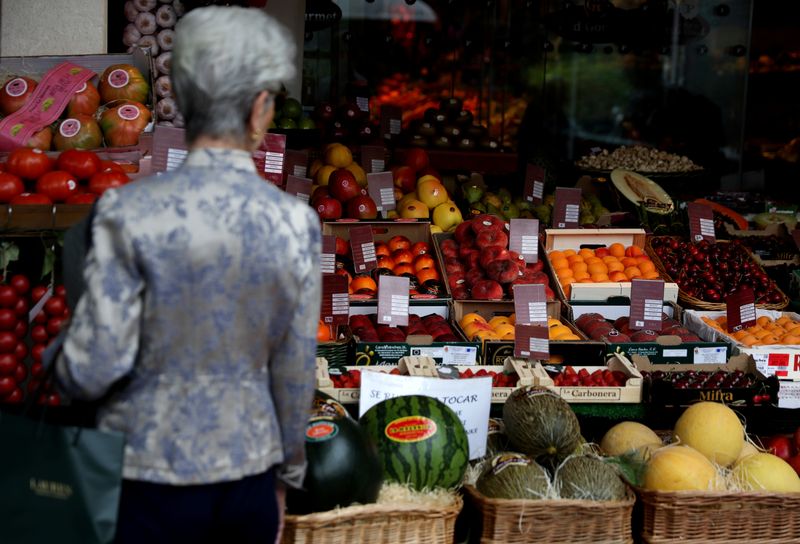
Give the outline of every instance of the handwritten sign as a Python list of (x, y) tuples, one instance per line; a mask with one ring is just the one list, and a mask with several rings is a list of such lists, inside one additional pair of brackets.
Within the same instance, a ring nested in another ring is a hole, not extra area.
[(645, 329), (659, 331), (663, 328), (662, 311), (664, 300), (664, 280), (651, 280), (633, 279), (631, 289), (631, 305), (629, 321), (629, 327), (633, 330)]
[(705, 240), (711, 243), (716, 242), (713, 214), (712, 209), (707, 205), (691, 202), (686, 204), (689, 217), (690, 239), (694, 242)]
[(749, 288), (740, 288), (737, 292), (725, 298), (727, 319), (727, 326), (728, 332), (735, 332), (739, 330), (753, 326), (756, 322), (755, 296), (753, 290)]
[(514, 295), (516, 319), (514, 348), (516, 357), (545, 359), (549, 358), (549, 333), (547, 319), (546, 295), (543, 284), (532, 284), (530, 285), (518, 285), (514, 287)]
[(420, 395), (436, 398), (454, 411), (461, 420), (468, 437), (470, 454), (470, 460), (482, 457), (485, 453), (488, 429), (488, 422), (491, 405), (491, 378), (475, 378), (468, 380), (456, 380), (411, 376), (401, 376), (366, 370), (362, 373), (359, 406), (359, 417), (373, 406), (387, 399), (401, 396)]
[(322, 285), (322, 299), (320, 315), (324, 323), (331, 325), (344, 325), (348, 323), (349, 319), (349, 298), (347, 280), (345, 276), (337, 274), (324, 274)]
[(378, 298), (377, 317), (378, 323), (391, 326), (407, 326), (409, 313), (409, 293), (410, 285), (409, 278), (401, 276), (400, 277), (385, 275), (380, 275), (378, 285)]
[(266, 133), (259, 150), (264, 152), (264, 156), (263, 177), (269, 181), (279, 186), (283, 184), (283, 178), (284, 162), (286, 150), (286, 135), (274, 133)]
[(539, 231), (539, 219), (526, 219), (512, 218), (510, 220), (509, 249), (521, 255), (526, 263), (534, 263), (538, 261)]
[(396, 203), (394, 193), (393, 173), (389, 172), (367, 173), (368, 192), (370, 197), (376, 202), (378, 211), (385, 212), (396, 209)]
[(354, 265), (354, 269), (357, 274), (372, 271), (377, 265), (377, 259), (373, 235), (372, 228), (367, 225), (362, 227), (354, 227), (349, 229), (350, 242)]
[(581, 188), (573, 188), (557, 187), (555, 194), (555, 202), (553, 210), (552, 226), (557, 229), (570, 228), (578, 228), (579, 224), (580, 210)]
[(336, 263), (335, 259), (336, 255), (336, 237), (333, 235), (322, 235), (322, 243), (320, 263), (321, 274), (332, 274), (336, 272)]
[(543, 201), (545, 174), (545, 170), (539, 166), (532, 164), (528, 164), (526, 168), (525, 181), (523, 193), (523, 197), (526, 201), (538, 204)]

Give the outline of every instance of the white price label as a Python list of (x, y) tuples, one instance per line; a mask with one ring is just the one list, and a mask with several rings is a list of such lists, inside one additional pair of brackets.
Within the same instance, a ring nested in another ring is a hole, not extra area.
[(284, 157), (283, 153), (269, 152), (265, 152), (264, 172), (274, 174), (283, 174)]
[(183, 149), (169, 148), (167, 152), (167, 157), (166, 166), (167, 172), (175, 169), (182, 165), (185, 159), (188, 154), (188, 151)]

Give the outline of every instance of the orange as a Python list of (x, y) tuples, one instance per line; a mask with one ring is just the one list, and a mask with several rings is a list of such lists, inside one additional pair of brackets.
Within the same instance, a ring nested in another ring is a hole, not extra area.
[(557, 270), (569, 268), (569, 263), (566, 258), (561, 258), (551, 261), (552, 266), (554, 270)]
[(792, 334), (785, 334), (781, 339), (781, 343), (786, 344), (796, 345), (800, 344), (800, 336), (799, 336)]
[(607, 264), (613, 262), (619, 262), (618, 258), (614, 256), (609, 255), (607, 256), (602, 257), (602, 261)]
[(513, 332), (506, 334), (501, 337), (501, 340), (515, 340), (515, 333)]
[(595, 282), (589, 275), (577, 280), (578, 283), (595, 283)]
[(459, 323), (462, 328), (471, 323), (476, 321), (479, 322), (486, 323), (485, 318), (480, 315), (476, 313), (472, 312), (473, 313), (468, 313), (464, 315), (461, 319)]
[(777, 326), (775, 323), (770, 320), (770, 321), (761, 325), (762, 328), (768, 330), (774, 330)]
[(435, 259), (431, 255), (427, 254), (421, 254), (414, 258), (412, 263), (416, 271), (427, 268), (431, 268), (435, 269), (436, 263)]
[(463, 330), (466, 337), (471, 339), (479, 331), (491, 331), (491, 328), (486, 323), (482, 322), (474, 321), (462, 327)]
[(510, 324), (509, 317), (500, 315), (502, 316), (495, 316), (490, 319), (488, 323), (492, 328), (496, 330), (498, 326), (505, 324)]
[(786, 316), (783, 316), (778, 319), (777, 319), (776, 323), (781, 326), (786, 327), (786, 325), (792, 323), (792, 319)]
[(338, 168), (344, 168), (351, 164), (353, 160), (352, 153), (349, 148), (342, 144), (337, 143), (329, 146), (325, 152), (325, 163)]
[(584, 258), (585, 259), (589, 257), (595, 257), (595, 255), (594, 251), (588, 248), (583, 248), (578, 251), (578, 255)]
[(762, 344), (769, 345), (776, 344), (780, 343), (779, 339), (774, 335), (770, 333), (767, 334), (759, 339)]
[(626, 257), (622, 259), (621, 258), (621, 262), (625, 267), (626, 268), (631, 267), (635, 267), (639, 266), (637, 260), (633, 257)]
[(642, 249), (637, 246), (630, 246), (625, 249), (625, 255), (628, 257), (635, 257), (643, 255), (643, 253)]
[(749, 334), (745, 334), (737, 340), (741, 343), (747, 346), (751, 346), (756, 344), (759, 343), (758, 339), (753, 336)]
[(732, 333), (731, 332), (731, 336), (735, 339), (739, 340), (743, 337), (749, 334), (744, 330), (740, 330)]
[(615, 282), (626, 282), (628, 281), (628, 277), (621, 271), (612, 271), (614, 272), (610, 272), (609, 277), (610, 281)]
[(794, 324), (788, 327), (787, 326), (787, 330), (793, 334), (800, 336), (800, 324)]
[(388, 257), (391, 256), (391, 251), (388, 246), (384, 242), (379, 242), (375, 244), (375, 250), (376, 256), (384, 256)]
[(601, 263), (594, 263), (590, 264), (587, 271), (593, 276), (596, 274), (608, 274), (608, 268), (605, 263), (599, 262)]
[(769, 317), (765, 316), (759, 316), (756, 321), (758, 325), (762, 326), (762, 327), (769, 323), (773, 322), (772, 321)]
[(562, 251), (558, 250), (553, 250), (548, 254), (551, 260), (553, 260), (559, 258), (565, 258), (565, 256)]
[(495, 334), (502, 338), (509, 335), (513, 338), (515, 333), (515, 328), (512, 324), (504, 323), (506, 324), (501, 324), (497, 326), (494, 330)]
[(755, 328), (756, 327), (750, 327), (752, 328), (748, 329), (748, 333), (751, 334), (757, 338), (760, 339), (766, 336), (771, 335), (770, 331), (762, 329), (760, 329), (755, 331), (751, 330)]
[(649, 272), (655, 271), (655, 264), (650, 261), (647, 261), (643, 262), (639, 262), (638, 267), (643, 274), (645, 274)]
[(419, 283), (423, 284), (429, 281), (437, 281), (441, 278), (435, 268), (424, 268), (416, 271), (416, 276)]
[(581, 261), (582, 262), (577, 262), (572, 264), (571, 267), (572, 270), (574, 275), (576, 275), (579, 273), (583, 272), (587, 272), (587, 268), (588, 268), (587, 264)]
[(639, 269), (634, 266), (632, 266), (625, 269), (624, 272), (628, 279), (632, 279), (636, 277), (641, 277), (641, 273)]
[(510, 325), (511, 324), (515, 324), (515, 313), (511, 313), (508, 317)]
[(596, 273), (591, 276), (593, 282), (598, 283), (605, 282), (609, 282), (610, 280), (609, 276), (605, 273)]
[(332, 336), (330, 327), (320, 320), (318, 324), (317, 338), (317, 342), (327, 342), (331, 340)]
[(587, 265), (595, 264), (599, 263), (604, 265), (603, 260), (597, 257), (589, 257), (583, 260), (587, 263)]
[(575, 279), (571, 277), (568, 277), (564, 278), (559, 278), (560, 282), (562, 286), (565, 290), (566, 292), (566, 288), (576, 281), (575, 280)]
[(572, 249), (567, 249), (563, 251), (563, 255), (566, 257), (573, 256), (571, 255), (576, 255), (576, 251)]
[(620, 243), (614, 243), (608, 248), (611, 255), (616, 257), (621, 258), (625, 256), (625, 247)]
[(658, 272), (654, 270), (646, 273), (642, 275), (642, 278), (645, 279), (651, 280), (660, 278), (660, 274)]
[(387, 256), (380, 256), (377, 260), (377, 268), (384, 268), (393, 269), (396, 265), (395, 261), (391, 257)]
[(393, 273), (398, 276), (405, 274), (415, 275), (415, 271), (412, 265), (407, 263), (397, 264), (393, 269)]
[(566, 278), (573, 278), (573, 273), (571, 269), (567, 268), (563, 268), (563, 269), (556, 270), (556, 275), (562, 280)]
[(613, 272), (617, 271), (621, 272), (623, 271), (625, 267), (622, 263), (617, 260), (615, 260), (612, 262), (607, 263), (607, 268), (609, 272)]
[(576, 281), (580, 281), (590, 277), (589, 273), (585, 271), (581, 272), (575, 272), (573, 273), (573, 277)]
[(637, 264), (640, 264), (646, 262), (650, 262), (650, 258), (646, 255), (643, 255), (634, 257), (637, 261)]
[(575, 264), (583, 263), (584, 262), (584, 258), (582, 256), (578, 255), (572, 255), (566, 258), (568, 262), (569, 262), (571, 266)]
[(571, 295), (571, 285), (564, 285), (563, 288), (564, 294), (567, 300), (569, 300)]
[(368, 275), (360, 275), (353, 278), (350, 284), (350, 286), (355, 294), (362, 290), (366, 291), (370, 291), (372, 293), (364, 293), (367, 294), (377, 294), (377, 285), (373, 279)]

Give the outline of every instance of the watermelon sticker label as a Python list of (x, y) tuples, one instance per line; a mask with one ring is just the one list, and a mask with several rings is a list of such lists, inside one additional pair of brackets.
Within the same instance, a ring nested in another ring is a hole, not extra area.
[(318, 397), (315, 397), (313, 405), (313, 412), (320, 416), (347, 417), (348, 415), (343, 406), (337, 402), (326, 399), (322, 399)]
[(410, 443), (422, 441), (431, 437), (437, 432), (437, 426), (434, 420), (421, 416), (407, 416), (395, 420), (386, 425), (385, 432), (386, 437), (395, 442)]
[(9, 96), (14, 97), (18, 97), (24, 94), (28, 89), (28, 84), (24, 79), (20, 78), (16, 78), (7, 83), (6, 88), (6, 92)]
[(490, 418), (488, 424), (488, 434), (491, 435), (496, 434), (500, 434), (505, 432), (504, 425), (502, 420), (494, 418)]
[(59, 132), (63, 137), (68, 138), (73, 137), (80, 131), (81, 127), (81, 122), (77, 119), (73, 118), (69, 118), (62, 122), (59, 128)]
[(120, 88), (126, 86), (129, 82), (129, 75), (125, 70), (121, 69), (116, 69), (111, 72), (108, 77), (108, 82), (112, 87), (116, 88)]
[(77, 94), (81, 93), (87, 89), (87, 84), (85, 81), (82, 86), (76, 91), (76, 95)]
[(492, 462), (492, 466), (491, 470), (493, 475), (497, 475), (510, 466), (526, 466), (530, 464), (530, 459), (511, 453), (506, 454), (502, 454), (495, 457)]
[(141, 113), (137, 106), (130, 105), (126, 105), (118, 108), (118, 114), (121, 118), (129, 121), (133, 121), (139, 117)]
[(308, 424), (307, 426), (305, 435), (308, 442), (321, 442), (329, 440), (336, 436), (338, 433), (338, 425), (331, 421), (315, 421)]

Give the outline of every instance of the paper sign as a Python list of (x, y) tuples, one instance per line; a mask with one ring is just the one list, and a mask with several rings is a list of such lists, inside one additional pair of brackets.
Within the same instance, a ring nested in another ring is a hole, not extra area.
[(306, 203), (309, 201), (311, 192), (312, 182), (310, 179), (298, 177), (290, 174), (287, 178), (286, 189), (285, 188), (286, 193), (296, 196), (300, 200)]
[(180, 128), (168, 127), (157, 125), (154, 130), (153, 135), (153, 147), (151, 165), (153, 172), (165, 172), (173, 170), (179, 167), (184, 161), (188, 153), (188, 147), (185, 140), (185, 130)]
[[(359, 417), (376, 404), (390, 398), (412, 395), (422, 395), (435, 398), (447, 405), (459, 416), (467, 434), (471, 459), (478, 459), (485, 454), (488, 430), (488, 422), (491, 405), (491, 378), (474, 378), (467, 380), (454, 380), (426, 377), (393, 375), (381, 372), (366, 370), (362, 372), (359, 405)], [(403, 433), (397, 432), (397, 438), (401, 437)], [(428, 423), (421, 420), (418, 425)], [(387, 422), (387, 427), (391, 426), (393, 422)]]
[(394, 193), (393, 173), (389, 172), (379, 172), (377, 173), (371, 173), (367, 174), (368, 191), (370, 197), (375, 201), (378, 211), (384, 212), (396, 209), (396, 203)]
[(528, 164), (526, 168), (525, 181), (523, 196), (526, 201), (534, 203), (541, 203), (543, 199), (545, 175), (545, 170), (539, 166), (532, 164)]
[(286, 134), (267, 133), (264, 138), (259, 149), (264, 152), (264, 156), (263, 177), (269, 181), (277, 185), (282, 185), (283, 181), (283, 174), (286, 149)]
[(473, 365), (477, 364), (477, 348), (473, 346), (457, 346), (446, 344), (438, 346), (410, 346), (409, 351), (409, 355), (416, 356), (430, 357), (442, 361), (442, 365)]
[(285, 154), (284, 169), (284, 178), (288, 177), (289, 174), (300, 178), (304, 178), (308, 177), (308, 152), (303, 150), (287, 150)]
[(734, 332), (755, 325), (757, 317), (756, 314), (754, 290), (746, 287), (742, 287), (735, 293), (726, 297), (727, 327), (728, 332)]
[(800, 408), (800, 382), (794, 382), (786, 380), (788, 381), (781, 381), (780, 389), (778, 395), (778, 406), (781, 408)]
[(356, 99), (356, 104), (359, 110), (367, 114), (367, 118), (370, 111), (370, 101), (368, 97), (358, 96)]
[(693, 364), (727, 364), (727, 349), (724, 347), (695, 347), (693, 355)]
[(380, 110), (381, 130), (381, 134), (384, 139), (391, 139), (401, 133), (402, 119), (402, 111), (399, 107), (390, 105), (382, 105)]
[(573, 188), (557, 187), (555, 194), (555, 204), (553, 209), (552, 228), (579, 228), (580, 207), (581, 193), (581, 188)]
[[(47, 72), (38, 84), (25, 103), (20, 109), (0, 120), (0, 151), (11, 151), (26, 144), (33, 134), (57, 120), (75, 93), (96, 74), (90, 70), (70, 62), (62, 62)], [(24, 79), (17, 77), (4, 82), (4, 93), (12, 96), (20, 96), (28, 91), (28, 84)], [(74, 125), (79, 129), (79, 124)], [(117, 71), (112, 71), (112, 75)]]
[(532, 284), (528, 285), (514, 285), (513, 292), (516, 316), (516, 323), (523, 325), (539, 325), (547, 327), (547, 299), (543, 284)]
[(410, 283), (408, 277), (401, 277), (385, 275), (380, 275), (378, 282), (378, 295), (377, 318), (377, 323), (392, 326), (408, 326), (409, 304), (409, 297)]
[(538, 261), (539, 231), (539, 219), (527, 219), (511, 218), (510, 222), (509, 249), (516, 252), (522, 256), (526, 263), (534, 263)]
[(533, 325), (524, 325), (516, 324), (515, 329), (514, 352), (516, 357), (524, 358), (549, 359), (549, 332), (547, 326)]
[(705, 240), (711, 243), (716, 241), (714, 225), (713, 211), (708, 205), (691, 202), (686, 204), (689, 217), (690, 239), (693, 243)]
[(337, 274), (323, 274), (322, 285), (322, 299), (320, 316), (324, 323), (331, 325), (343, 325), (348, 323), (349, 319), (349, 298), (347, 281), (347, 277)]
[(336, 251), (336, 237), (333, 235), (322, 235), (322, 243), (320, 264), (321, 274), (332, 274), (336, 272), (336, 265), (335, 261)]
[(633, 279), (631, 287), (631, 302), (629, 322), (629, 327), (633, 330), (640, 330), (644, 329), (656, 331), (660, 331), (663, 327), (662, 312), (664, 300), (664, 280), (653, 280)]
[(354, 269), (357, 274), (368, 272), (375, 268), (377, 264), (377, 260), (372, 230), (368, 225), (361, 227), (354, 227), (349, 229), (350, 242), (354, 265)]
[(382, 172), (386, 170), (386, 156), (387, 154), (385, 146), (374, 146), (366, 145), (361, 147), (361, 166), (367, 174), (372, 173)]

